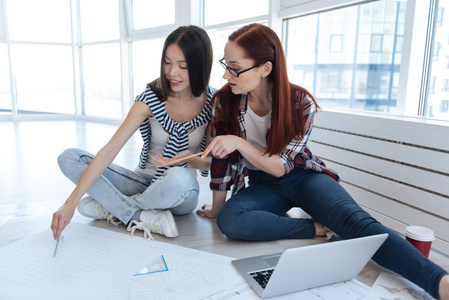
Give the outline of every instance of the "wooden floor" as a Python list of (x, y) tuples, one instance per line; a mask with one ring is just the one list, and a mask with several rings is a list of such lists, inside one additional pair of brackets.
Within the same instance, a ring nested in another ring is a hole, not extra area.
[[(52, 214), (66, 199), (75, 186), (60, 172), (56, 159), (65, 148), (76, 147), (95, 153), (107, 142), (117, 128), (117, 125), (97, 123), (85, 121), (0, 121), (0, 248), (50, 227)], [(280, 252), (288, 248), (318, 243), (326, 242), (322, 237), (309, 240), (287, 240), (268, 242), (249, 242), (232, 240), (223, 236), (218, 229), (214, 220), (204, 218), (192, 213), (188, 215), (175, 217), (180, 235), (173, 239), (154, 234), (156, 240), (209, 252), (238, 258)], [(142, 144), (137, 132), (123, 149), (114, 162), (134, 170)], [(79, 215), (76, 211), (73, 221), (128, 234), (124, 225), (116, 226), (109, 224), (102, 220), (92, 220)], [(370, 286), (383, 269), (371, 261), (356, 278)], [(211, 193), (208, 187), (208, 178), (200, 177), (200, 205), (211, 202)], [(449, 271), (449, 257), (432, 250), (430, 258)], [(301, 215), (300, 211), (290, 211), (291, 216), (297, 217)], [(140, 231), (137, 235), (143, 236)]]

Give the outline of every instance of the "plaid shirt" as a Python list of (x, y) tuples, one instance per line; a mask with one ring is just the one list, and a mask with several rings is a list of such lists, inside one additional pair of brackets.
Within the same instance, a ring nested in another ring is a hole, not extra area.
[[(329, 175), (337, 181), (339, 181), (339, 175), (334, 171), (326, 167), (324, 163), (317, 157), (312, 154), (307, 145), (307, 143), (313, 127), (313, 122), (316, 110), (316, 106), (313, 100), (305, 94), (302, 94), (299, 101), (307, 101), (304, 113), (306, 117), (305, 132), (302, 140), (292, 140), (281, 152), (277, 154), (282, 161), (286, 171), (286, 174), (296, 167), (300, 167)], [(230, 190), (233, 186), (232, 195), (245, 188), (245, 181), (244, 179), (248, 172), (244, 162), (243, 157), (238, 151), (234, 152), (221, 159), (213, 157), (211, 167), (211, 177), (210, 188), (213, 190), (225, 191)], [(246, 129), (244, 119), (247, 109), (247, 94), (242, 94), (240, 102), (238, 118), (241, 130), (240, 137), (246, 140)], [(222, 128), (218, 122), (212, 129), (211, 136), (213, 138), (217, 136), (229, 134)], [(216, 99), (212, 112), (214, 120), (217, 117), (220, 106), (220, 99)]]

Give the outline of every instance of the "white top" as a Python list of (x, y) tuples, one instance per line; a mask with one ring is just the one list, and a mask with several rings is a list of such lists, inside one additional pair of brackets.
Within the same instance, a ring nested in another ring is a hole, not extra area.
[[(169, 135), (163, 128), (156, 118), (157, 117), (148, 117), (152, 130), (152, 137), (149, 144), (148, 159), (144, 169), (137, 167), (135, 171), (141, 172), (154, 177), (156, 170), (156, 166), (158, 163), (151, 159), (155, 156), (159, 154), (163, 154), (165, 145), (166, 145), (169, 139)], [(189, 143), (188, 150), (192, 153), (196, 153), (201, 152), (201, 143), (206, 131), (207, 123), (196, 128), (193, 132), (189, 134)], [(189, 164), (187, 164), (187, 168), (196, 176), (196, 169)]]
[[(257, 115), (251, 108), (248, 103), (246, 114), (244, 115), (244, 119), (246, 131), (247, 141), (256, 147), (262, 150), (266, 150), (267, 143), (266, 139), (271, 121), (271, 111), (266, 115), (262, 117)], [(259, 170), (250, 163), (245, 158), (244, 161), (248, 169), (253, 170)]]

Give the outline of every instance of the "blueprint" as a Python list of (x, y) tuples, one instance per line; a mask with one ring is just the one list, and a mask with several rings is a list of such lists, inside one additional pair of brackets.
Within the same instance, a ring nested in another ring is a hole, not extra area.
[(385, 272), (382, 272), (378, 277), (365, 299), (370, 300), (433, 300), (433, 297), (418, 286), (404, 278), (397, 275)]
[[(53, 256), (55, 245), (50, 229), (0, 249), (0, 299), (103, 299), (107, 300), (150, 299), (186, 299), (213, 300), (228, 299), (233, 300), (260, 299), (231, 266), (232, 258), (156, 241), (149, 241), (145, 239), (73, 222), (63, 232), (64, 237), (59, 244), (56, 256)], [(370, 289), (356, 280), (345, 282), (278, 297), (272, 299), (296, 299), (299, 295), (303, 299), (361, 299)]]

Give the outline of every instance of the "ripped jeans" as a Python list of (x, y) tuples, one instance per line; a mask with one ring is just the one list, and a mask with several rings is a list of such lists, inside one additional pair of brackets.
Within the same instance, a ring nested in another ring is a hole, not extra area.
[[(198, 206), (199, 184), (192, 172), (182, 167), (174, 167), (167, 170), (164, 175), (151, 185), (152, 177), (142, 173), (136, 172), (114, 164), (111, 164), (93, 185), (88, 189), (87, 194), (94, 198), (107, 210), (125, 224), (129, 222), (132, 216), (140, 209), (146, 210), (151, 209), (168, 209), (174, 214), (180, 215), (190, 213)], [(58, 158), (58, 163), (63, 174), (76, 185), (95, 156), (90, 153), (80, 149), (70, 148), (64, 151)]]

